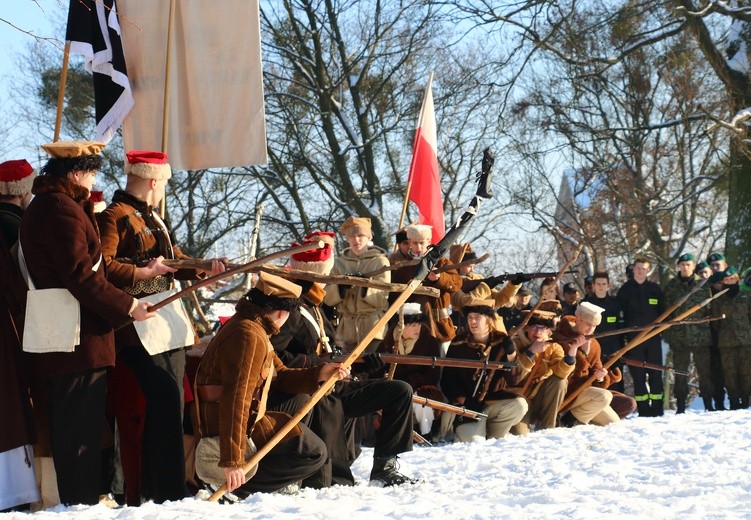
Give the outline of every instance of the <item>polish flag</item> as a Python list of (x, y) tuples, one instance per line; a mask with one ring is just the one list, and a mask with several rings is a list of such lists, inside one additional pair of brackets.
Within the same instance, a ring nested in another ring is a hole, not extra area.
[(410, 187), (409, 198), (418, 208), (420, 217), (419, 223), (429, 225), (433, 227), (432, 242), (437, 243), (445, 234), (445, 227), (437, 153), (437, 138), (434, 108), (431, 86), (432, 82), (432, 72), (425, 92), (414, 142), (413, 155), (409, 175), (408, 183)]

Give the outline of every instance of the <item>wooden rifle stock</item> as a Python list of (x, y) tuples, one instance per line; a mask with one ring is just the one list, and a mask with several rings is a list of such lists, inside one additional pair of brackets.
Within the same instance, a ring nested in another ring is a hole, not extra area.
[[(473, 369), (484, 368), (491, 368), (495, 370), (506, 370), (518, 366), (517, 362), (488, 361), (454, 358), (444, 358), (431, 356), (400, 355), (379, 353), (380, 359), (385, 363), (392, 363), (408, 365), (439, 367), (469, 368)], [(364, 357), (360, 357), (354, 362), (362, 362)]]
[(486, 414), (465, 408), (466, 407), (461, 407), (426, 398), (421, 396), (413, 395), (412, 401), (418, 405), (427, 406), (437, 410), (453, 413), (460, 416), (473, 419), (484, 418), (488, 417)]

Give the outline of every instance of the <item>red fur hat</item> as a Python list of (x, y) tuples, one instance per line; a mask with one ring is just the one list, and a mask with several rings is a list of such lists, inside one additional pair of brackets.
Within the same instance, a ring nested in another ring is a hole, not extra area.
[(33, 182), (35, 176), (33, 167), (25, 160), (11, 160), (0, 163), (0, 195), (20, 196), (30, 192)]
[(126, 153), (126, 160), (124, 170), (127, 175), (134, 175), (146, 179), (162, 180), (171, 178), (171, 168), (167, 161), (168, 157), (167, 154), (161, 152), (144, 150), (135, 150)]
[[(294, 254), (290, 259), (290, 267), (294, 269), (326, 275), (329, 274), (334, 264), (333, 249), (332, 245), (334, 237), (334, 233), (322, 232), (315, 232), (306, 236), (302, 244), (307, 244), (323, 240), (324, 246), (316, 249)], [(302, 245), (293, 242), (292, 247)]]

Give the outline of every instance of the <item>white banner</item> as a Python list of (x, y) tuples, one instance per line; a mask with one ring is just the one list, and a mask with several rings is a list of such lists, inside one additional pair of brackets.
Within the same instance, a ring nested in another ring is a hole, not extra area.
[[(189, 169), (258, 165), (267, 163), (262, 75), (259, 9), (258, 0), (175, 0), (175, 14), (171, 49), (168, 135), (166, 152), (173, 169)], [(119, 0), (118, 5), (125, 58), (135, 103), (123, 126), (125, 150), (161, 150), (169, 7), (170, 1), (138, 0)]]

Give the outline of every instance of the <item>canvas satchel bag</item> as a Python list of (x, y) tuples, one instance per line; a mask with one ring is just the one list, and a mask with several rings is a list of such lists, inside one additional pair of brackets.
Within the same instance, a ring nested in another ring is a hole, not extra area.
[[(160, 353), (192, 345), (196, 342), (191, 321), (186, 312), (180, 299), (177, 299), (164, 307), (160, 308), (154, 317), (143, 321), (134, 322), (135, 329), (144, 347), (151, 356)], [(149, 295), (139, 299), (139, 301), (154, 304), (159, 302), (176, 293), (178, 289), (173, 289)]]
[[(80, 344), (80, 303), (66, 288), (37, 289), (31, 279), (19, 240), (18, 247), (19, 266), (28, 287), (22, 343), (23, 351), (33, 353), (74, 352), (76, 345)], [(101, 264), (101, 257), (91, 269), (95, 272)]]

